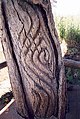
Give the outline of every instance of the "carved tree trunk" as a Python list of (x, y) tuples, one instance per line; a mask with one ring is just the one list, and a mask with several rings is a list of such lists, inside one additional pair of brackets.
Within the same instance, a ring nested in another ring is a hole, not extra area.
[(15, 99), (18, 112), (23, 118), (27, 119), (56, 119), (54, 118), (60, 119), (64, 119), (65, 115), (65, 83), (64, 68), (62, 59), (61, 54), (60, 45), (58, 41), (57, 33), (56, 32), (52, 14), (50, 0), (1, 0), (1, 6), (3, 30), (2, 43), (4, 52), (7, 62), (12, 87)]

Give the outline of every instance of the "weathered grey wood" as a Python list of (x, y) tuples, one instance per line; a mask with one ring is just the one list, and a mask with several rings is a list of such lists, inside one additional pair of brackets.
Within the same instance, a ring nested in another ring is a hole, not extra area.
[(71, 59), (63, 59), (64, 63), (65, 66), (68, 67), (76, 68), (80, 68), (80, 61), (76, 61)]
[[(66, 58), (63, 59), (64, 65), (65, 67), (78, 68), (80, 68), (80, 61), (76, 61), (71, 59), (64, 59)], [(1, 63), (0, 64), (0, 69), (5, 68), (7, 66), (7, 62), (6, 61)]]
[(24, 118), (35, 119), (33, 118), (40, 119), (54, 119), (54, 117), (60, 119), (64, 119), (65, 115), (65, 79), (63, 62), (61, 54), (60, 45), (58, 41), (57, 33), (55, 27), (51, 10), (51, 5), (49, 0), (1, 0), (1, 5), (3, 30), (2, 43), (4, 51), (5, 56), (7, 61), (11, 83), (13, 90), (14, 96), (16, 101), (16, 105), (18, 109), (19, 114)]
[(0, 64), (0, 69), (5, 68), (7, 65), (6, 61), (1, 63)]

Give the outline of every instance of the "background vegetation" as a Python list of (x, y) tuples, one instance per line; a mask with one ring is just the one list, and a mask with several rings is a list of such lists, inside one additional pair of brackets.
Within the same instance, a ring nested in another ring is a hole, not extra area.
[[(64, 57), (67, 58), (73, 59), (79, 61), (80, 61), (80, 17), (78, 16), (74, 17), (57, 17), (55, 18), (56, 24), (56, 25), (58, 32), (60, 41), (61, 43), (64, 39), (67, 44), (67, 52)], [(71, 82), (75, 83), (75, 82), (79, 84), (80, 84), (80, 69), (65, 68), (67, 69), (65, 70), (67, 79), (68, 80)]]
[(56, 25), (58, 29), (60, 38), (63, 39), (67, 40), (65, 41), (72, 40), (78, 42), (80, 42), (80, 18), (78, 17), (56, 17), (56, 18), (55, 22), (56, 20)]

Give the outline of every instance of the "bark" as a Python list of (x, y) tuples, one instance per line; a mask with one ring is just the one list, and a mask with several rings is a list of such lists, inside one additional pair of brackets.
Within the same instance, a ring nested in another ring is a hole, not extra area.
[(51, 9), (51, 5), (49, 0), (18, 0), (2, 0), (1, 3), (2, 18), (3, 30), (2, 42), (3, 48), (7, 63), (12, 87), (15, 99), (18, 112), (23, 118), (27, 119), (35, 119), (33, 118), (40, 119), (53, 119), (57, 118), (58, 119), (64, 119), (65, 115), (65, 81), (64, 70), (63, 61), (61, 55), (60, 45), (58, 41), (58, 39), (52, 14)]
[(80, 68), (80, 61), (76, 61), (71, 59), (64, 59), (63, 62), (64, 60), (64, 64), (66, 67), (79, 68)]

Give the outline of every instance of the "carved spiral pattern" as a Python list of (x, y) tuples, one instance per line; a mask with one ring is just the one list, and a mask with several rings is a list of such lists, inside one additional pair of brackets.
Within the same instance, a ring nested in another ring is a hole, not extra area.
[[(11, 5), (6, 6), (8, 12), (10, 6), (12, 7), (11, 12), (10, 10), (7, 16), (9, 22), (9, 26), (12, 38), (12, 39), (14, 50), (17, 53), (15, 54), (20, 70), (21, 74), (26, 96), (26, 100), (28, 96), (28, 98), (35, 115), (39, 117), (49, 117), (53, 115), (55, 115), (55, 108), (57, 103), (56, 98), (57, 100), (57, 84), (55, 76), (55, 61), (56, 59), (54, 53), (54, 49), (49, 37), (49, 34), (48, 29), (45, 24), (42, 13), (41, 12), (37, 7), (37, 6), (34, 7), (29, 4), (28, 2), (26, 5), (24, 1), (23, 4), (17, 4), (17, 2), (13, 0), (12, 1), (8, 3)], [(15, 15), (15, 18), (12, 16)], [(23, 12), (24, 14), (21, 13)]]

